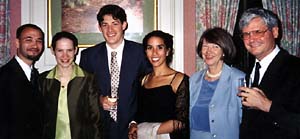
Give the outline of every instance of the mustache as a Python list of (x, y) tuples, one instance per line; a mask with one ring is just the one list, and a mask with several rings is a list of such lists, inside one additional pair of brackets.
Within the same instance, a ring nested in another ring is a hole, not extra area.
[(38, 48), (29, 48), (26, 50), (33, 51), (39, 52), (41, 50)]
[(41, 56), (43, 53), (44, 49), (42, 48), (43, 49), (35, 48), (28, 48), (27, 51), (34, 51), (40, 54), (36, 55), (27, 55), (27, 58), (34, 61), (38, 61)]

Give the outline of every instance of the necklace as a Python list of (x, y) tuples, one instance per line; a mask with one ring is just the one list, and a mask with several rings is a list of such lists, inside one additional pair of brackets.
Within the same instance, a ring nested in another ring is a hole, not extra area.
[(222, 72), (222, 69), (219, 73), (215, 74), (211, 74), (207, 69), (206, 75), (211, 78), (215, 78), (220, 76)]

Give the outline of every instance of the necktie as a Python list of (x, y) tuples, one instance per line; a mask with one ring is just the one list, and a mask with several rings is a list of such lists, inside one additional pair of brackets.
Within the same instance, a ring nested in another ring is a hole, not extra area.
[(34, 64), (31, 71), (30, 83), (31, 82), (34, 92), (35, 93), (37, 93), (38, 89), (38, 85), (37, 80), (38, 76), (38, 72), (36, 68), (34, 68)]
[(261, 67), (259, 63), (260, 62), (256, 62), (255, 72), (254, 76), (254, 80), (252, 85), (253, 87), (257, 87), (258, 86), (259, 78), (260, 74), (259, 76), (259, 70)]
[[(119, 79), (119, 70), (117, 60), (117, 56), (116, 58), (117, 52), (112, 51), (114, 52), (111, 52), (111, 72), (110, 70), (111, 74), (111, 97), (117, 97), (118, 95)], [(110, 116), (115, 120), (113, 121), (117, 121), (117, 108), (116, 106), (114, 111), (110, 111)]]

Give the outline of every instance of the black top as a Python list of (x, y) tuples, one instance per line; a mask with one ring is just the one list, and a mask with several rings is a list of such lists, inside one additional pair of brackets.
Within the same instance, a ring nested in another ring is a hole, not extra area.
[(163, 85), (158, 87), (152, 88), (145, 88), (144, 85), (140, 87), (138, 94), (138, 109), (136, 117), (136, 121), (139, 123), (144, 122), (164, 122), (168, 120), (176, 120), (181, 122), (183, 128), (179, 129), (178, 122), (174, 122), (174, 132), (170, 134), (171, 139), (184, 139), (189, 138), (189, 127), (188, 123), (189, 123), (188, 117), (189, 111), (188, 113), (189, 107), (189, 89), (188, 87), (189, 83), (188, 77), (189, 76), (185, 75), (178, 88), (176, 94), (173, 90), (171, 84), (176, 75), (175, 75), (169, 85)]
[(138, 94), (138, 111), (137, 122), (141, 123), (142, 122), (163, 122), (172, 119), (176, 119), (175, 107), (176, 101), (176, 95), (173, 91), (171, 85), (166, 85), (154, 88), (150, 88), (148, 89), (143, 86), (142, 85), (141, 90)]

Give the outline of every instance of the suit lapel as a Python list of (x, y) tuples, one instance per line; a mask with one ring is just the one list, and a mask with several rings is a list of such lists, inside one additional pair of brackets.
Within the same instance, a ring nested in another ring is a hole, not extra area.
[[(281, 72), (280, 68), (283, 66), (281, 66), (284, 62), (286, 56), (287, 56), (285, 51), (281, 50), (280, 51), (272, 61), (268, 67), (260, 83), (259, 88), (264, 89), (262, 90), (267, 90), (273, 87), (270, 86), (275, 84), (273, 83), (277, 83), (277, 81), (281, 79)], [(266, 94), (268, 98), (272, 98), (271, 94), (269, 92), (271, 91), (265, 91), (265, 95)]]
[[(205, 69), (205, 71), (201, 71), (199, 74), (199, 76), (195, 75), (197, 77), (194, 81), (195, 86), (194, 84), (194, 86), (190, 86), (191, 91), (189, 92), (193, 92), (190, 97), (195, 99), (190, 99), (191, 103), (191, 104), (189, 105), (194, 106), (201, 92), (200, 91), (202, 87), (202, 82), (203, 82), (206, 71)], [(197, 72), (196, 74), (198, 74)]]
[[(223, 66), (222, 73), (215, 90), (214, 93), (214, 94), (210, 103), (215, 103), (212, 101), (216, 101), (221, 99), (225, 97), (223, 96), (229, 95), (231, 94), (226, 94), (222, 92), (227, 92), (227, 89), (228, 91), (230, 85), (225, 85), (223, 84), (228, 84), (230, 80), (230, 76), (231, 72), (230, 68), (225, 64)], [(195, 86), (193, 90), (190, 92), (197, 92), (192, 94), (191, 93), (191, 98), (198, 98), (200, 93), (200, 91), (202, 87), (202, 82), (203, 82), (206, 71), (206, 70), (200, 74), (199, 78), (195, 80), (195, 84), (199, 85), (197, 86)], [(194, 105), (195, 104), (197, 99), (192, 99), (191, 104), (192, 105)]]
[(135, 58), (132, 52), (131, 48), (132, 48), (129, 44), (128, 46), (128, 41), (125, 40), (125, 42), (124, 46), (122, 59), (120, 71), (120, 75), (119, 88), (124, 84), (121, 82), (127, 80), (122, 78), (126, 77), (123, 75), (131, 73), (130, 71), (133, 69), (132, 65), (135, 65), (139, 63), (132, 63), (136, 60), (131, 60)]
[(99, 48), (97, 51), (97, 54), (95, 56), (95, 60), (94, 64), (96, 64), (95, 66), (97, 71), (94, 72), (99, 74), (97, 79), (99, 79), (98, 81), (100, 84), (100, 88), (102, 92), (103, 95), (108, 95), (107, 93), (109, 92), (110, 86), (110, 75), (109, 71), (108, 62), (107, 50), (105, 44), (104, 42)]
[(223, 64), (222, 73), (219, 80), (216, 88), (214, 92), (214, 94), (212, 98), (211, 103), (218, 100), (221, 100), (228, 97), (225, 97), (232, 94), (228, 93), (223, 93), (226, 92), (231, 92), (229, 91), (228, 90), (231, 85), (223, 85), (226, 84), (231, 83), (230, 81), (230, 77), (231, 73), (229, 72), (231, 72), (229, 67), (225, 64)]
[(28, 82), (29, 82), (29, 81), (26, 76), (25, 73), (15, 58), (14, 57), (11, 61), (12, 71), (13, 69), (16, 74), (16, 77), (20, 77), (20, 79), (25, 80)]

